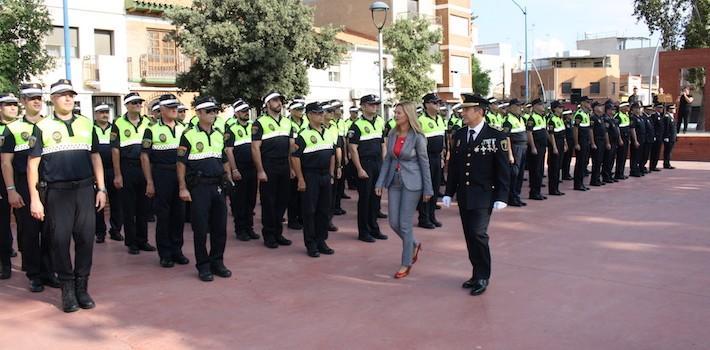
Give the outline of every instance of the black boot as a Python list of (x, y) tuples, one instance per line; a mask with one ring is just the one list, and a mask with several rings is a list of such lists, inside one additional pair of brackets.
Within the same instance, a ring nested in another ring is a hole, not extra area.
[(63, 311), (67, 313), (74, 312), (80, 309), (78, 304), (75, 290), (75, 281), (71, 280), (71, 281), (61, 281), (62, 299), (62, 307)]
[(80, 307), (84, 309), (91, 309), (95, 307), (95, 303), (92, 299), (88, 292), (88, 277), (76, 277), (76, 298)]

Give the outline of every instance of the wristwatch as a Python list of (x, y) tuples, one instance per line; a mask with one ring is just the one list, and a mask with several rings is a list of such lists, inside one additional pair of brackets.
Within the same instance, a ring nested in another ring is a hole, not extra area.
[(100, 192), (107, 193), (107, 192), (106, 188), (98, 188), (96, 189)]

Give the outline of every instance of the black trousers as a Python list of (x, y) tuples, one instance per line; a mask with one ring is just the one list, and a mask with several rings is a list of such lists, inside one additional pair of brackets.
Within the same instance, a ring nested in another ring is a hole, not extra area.
[(547, 145), (546, 138), (538, 137), (534, 141), (537, 150), (537, 154), (532, 154), (532, 152), (528, 152), (529, 173), (530, 181), (530, 189), (529, 194), (530, 196), (541, 195), (541, 190), (544, 172), (544, 165)]
[(602, 178), (604, 182), (609, 182), (613, 179), (614, 175), (613, 170), (614, 162), (616, 157), (618, 145), (618, 140), (614, 140), (610, 142), (612, 148), (608, 150), (605, 147), (604, 152), (604, 157), (602, 169)]
[(341, 178), (339, 179), (334, 179), (335, 192), (335, 196), (334, 209), (342, 209), (342, 204), (341, 206), (342, 198), (345, 193), (345, 174), (341, 172)]
[(630, 139), (628, 131), (622, 131), (621, 134), (622, 140), (624, 144), (623, 146), (617, 147), (616, 152), (615, 177), (617, 179), (623, 179), (625, 176), (625, 170), (627, 155), (629, 151), (630, 143)]
[(304, 174), (306, 185), (306, 191), (300, 194), (303, 223), (303, 230), (305, 247), (309, 251), (315, 251), (324, 243), (327, 238), (329, 221), (331, 210), (332, 188), (330, 175), (327, 173), (312, 172), (306, 171)]
[(664, 142), (663, 157), (663, 161), (664, 167), (668, 168), (669, 167), (671, 166), (670, 161), (672, 156), (672, 152), (675, 142)]
[(641, 147), (643, 147), (643, 151), (641, 161), (641, 168), (646, 171), (650, 170), (646, 167), (650, 159), (651, 150), (653, 146), (653, 142), (648, 142), (648, 141)]
[(123, 210), (120, 198), (120, 191), (115, 188), (113, 184), (114, 176), (113, 168), (104, 168), (104, 182), (107, 189), (107, 192), (110, 215), (109, 222), (110, 228), (107, 228), (105, 221), (105, 210), (98, 211), (96, 215), (96, 237), (105, 237), (107, 230), (112, 234), (120, 233), (123, 225)]
[(382, 163), (382, 157), (361, 157), (360, 160), (362, 167), (368, 175), (368, 179), (362, 179), (358, 178), (357, 184), (358, 190), (358, 201), (357, 205), (358, 211), (357, 215), (358, 227), (358, 233), (359, 237), (364, 237), (381, 232), (377, 223), (377, 216), (379, 209), (379, 205), (380, 197), (376, 196), (375, 191), (375, 183), (378, 177)]
[(472, 278), (477, 279), (489, 279), (491, 274), (491, 256), (489, 244), (489, 236), (487, 232), (491, 214), (491, 209), (480, 209), (468, 210), (464, 208), (465, 206), (459, 205), (459, 211), (461, 219), (470, 262), (473, 268)]
[(356, 189), (357, 187), (357, 172), (353, 162), (349, 161), (347, 165), (345, 166), (344, 171), (345, 171), (344, 176), (347, 183), (347, 187), (350, 189)]
[(15, 172), (15, 179), (16, 191), (22, 198), (25, 203), (24, 207), (13, 210), (16, 220), (18, 237), (23, 237), (17, 241), (22, 244), (22, 269), (26, 272), (26, 276), (30, 279), (48, 277), (53, 271), (50, 252), (51, 247), (51, 243), (49, 235), (44, 228), (44, 223), (32, 217), (30, 210), (30, 196), (26, 174)]
[(441, 164), (442, 162), (440, 153), (428, 153), (431, 181), (434, 194), (427, 202), (424, 202), (420, 199), (418, 210), (419, 212), (419, 223), (432, 223), (437, 220), (435, 215), (437, 198), (436, 195), (439, 191), (441, 183)]
[[(95, 192), (92, 184), (70, 189), (63, 189), (53, 188), (51, 183), (46, 194), (45, 212), (46, 228), (50, 236), (52, 265), (61, 281), (70, 281), (77, 277), (88, 277), (91, 273), (95, 227)], [(74, 265), (73, 268), (70, 249), (72, 240), (74, 240)]]
[[(194, 235), (194, 247), (197, 271), (202, 272), (209, 271), (211, 266), (219, 266), (223, 264), (223, 258), (226, 242), (226, 230), (227, 210), (226, 206), (225, 195), (217, 184), (198, 184), (190, 190), (192, 200), (191, 211), (191, 224)], [(207, 237), (208, 233), (210, 237), (210, 248), (208, 253), (207, 246)]]
[(281, 221), (287, 208), (290, 198), (290, 173), (287, 159), (281, 160), (273, 160), (264, 158), (262, 163), (269, 181), (260, 183), (260, 195), (262, 211), (262, 223), (263, 227), (262, 232), (264, 238), (264, 242), (270, 243), (275, 242), (277, 238), (283, 236), (283, 226)]
[[(571, 142), (568, 138), (568, 150), (563, 155), (562, 161), (561, 170), (563, 177), (572, 177), (571, 166), (571, 161), (575, 152), (573, 139)], [(571, 130), (567, 130), (567, 132), (571, 132)]]
[[(575, 158), (576, 156), (574, 171), (574, 187), (579, 188), (583, 187), (583, 181), (587, 163), (587, 159), (589, 159), (590, 145), (589, 141), (585, 139), (581, 139), (579, 142), (580, 150), (575, 152)], [(587, 132), (585, 131), (579, 131), (582, 132)]]
[(605, 148), (605, 141), (602, 139), (598, 139), (594, 141), (597, 147), (597, 148), (591, 150), (592, 170), (591, 178), (590, 179), (590, 183), (601, 183), (601, 172), (604, 160)]
[(656, 169), (659, 161), (661, 149), (663, 142), (662, 138), (658, 138), (651, 146), (649, 168), (652, 169)]
[(683, 132), (685, 133), (687, 130), (690, 113), (691, 112), (682, 112), (682, 111), (678, 114), (678, 118), (676, 126), (677, 130), (677, 134), (681, 132), (681, 125), (683, 125)]
[(512, 146), (512, 151), (514, 159), (514, 164), (511, 165), (510, 198), (511, 203), (521, 201), (520, 194), (521, 194), (524, 176), (525, 165), (527, 156), (527, 143), (514, 143)]
[(643, 147), (644, 143), (640, 143), (639, 147), (632, 146), (630, 156), (631, 156), (630, 161), (630, 175), (635, 176), (639, 176), (641, 173), (642, 163), (642, 159)]
[(296, 178), (288, 180), (290, 185), (289, 192), (289, 198), (288, 203), (287, 214), (288, 224), (301, 224), (303, 220), (301, 214), (301, 195), (297, 188), (297, 179)]
[(123, 187), (120, 191), (121, 202), (123, 210), (123, 218), (125, 237), (125, 245), (129, 247), (142, 245), (148, 243), (147, 230), (147, 223), (148, 215), (151, 213), (149, 200), (145, 196), (146, 182), (141, 169), (137, 163), (122, 161), (121, 167), (123, 179)]
[(13, 241), (10, 224), (10, 208), (7, 196), (6, 186), (1, 175), (0, 178), (0, 266), (11, 266), (12, 241)]
[(560, 192), (559, 189), (559, 183), (560, 179), (562, 159), (564, 155), (564, 137), (556, 135), (555, 140), (556, 146), (559, 154), (554, 154), (551, 145), (547, 156), (548, 174), (548, 193), (551, 194)]
[(234, 216), (235, 233), (239, 235), (248, 233), (253, 231), (253, 225), (254, 209), (256, 205), (257, 181), (256, 170), (252, 167), (239, 167), (242, 179), (235, 182), (235, 188), (230, 195), (230, 202), (233, 218)]
[(159, 180), (155, 182), (155, 196), (153, 200), (154, 211), (156, 215), (156, 242), (158, 253), (160, 258), (169, 259), (175, 258), (183, 255), (182, 250), (184, 240), (183, 235), (185, 216), (185, 204), (179, 197), (179, 190), (175, 169), (163, 168), (154, 165), (152, 172), (153, 178)]

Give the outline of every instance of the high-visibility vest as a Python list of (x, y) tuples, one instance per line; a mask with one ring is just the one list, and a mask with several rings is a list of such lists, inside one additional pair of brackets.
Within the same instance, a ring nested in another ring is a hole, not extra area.
[(170, 150), (174, 150), (178, 148), (181, 137), (187, 127), (182, 123), (176, 120), (175, 125), (173, 130), (160, 119), (158, 122), (149, 127), (152, 134), (152, 140), (143, 140), (144, 142), (149, 141), (152, 149), (157, 151)]
[(557, 133), (565, 130), (565, 127), (564, 122), (562, 118), (554, 114), (550, 114), (550, 120), (553, 123), (554, 127), (552, 131), (555, 133)]
[(531, 115), (534, 122), (533, 131), (536, 131), (541, 130), (546, 128), (546, 124), (545, 120), (547, 120), (542, 116), (536, 113), (534, 113)]
[(629, 127), (630, 125), (630, 119), (627, 113), (620, 112), (616, 114), (615, 118), (619, 120), (619, 127)]
[(263, 115), (257, 119), (255, 123), (259, 123), (262, 129), (262, 141), (277, 137), (290, 137), (292, 134), (292, 129), (293, 125), (290, 119), (283, 117), (280, 118), (278, 122), (273, 118), (269, 115)]
[(383, 136), (383, 124), (378, 123), (376, 119), (374, 124), (367, 120), (363, 116), (354, 122), (354, 125), (359, 129), (360, 133), (359, 141), (366, 141), (384, 137)]
[(232, 123), (229, 127), (229, 129), (234, 135), (234, 141), (233, 146), (235, 147), (246, 144), (250, 144), (252, 140), (252, 121), (248, 121), (246, 125), (242, 126), (239, 122)]
[(120, 142), (119, 147), (121, 148), (134, 145), (140, 145), (145, 131), (149, 126), (151, 120), (146, 116), (141, 116), (138, 125), (136, 126), (128, 119), (127, 115), (125, 115), (117, 119), (114, 124), (117, 129), (120, 136)]
[(303, 139), (305, 143), (305, 146), (303, 150), (303, 154), (307, 154), (327, 150), (333, 150), (334, 145), (331, 139), (327, 134), (327, 130), (322, 134), (315, 130), (310, 127), (307, 127), (301, 130), (299, 134)]
[[(45, 118), (41, 120), (35, 125), (41, 131), (42, 143), (42, 155), (50, 154), (69, 151), (83, 151), (90, 152), (92, 147), (93, 139), (93, 125), (92, 121), (85, 117), (80, 115), (74, 115), (75, 119), (71, 124), (73, 135), (69, 135), (66, 123), (54, 116)], [(33, 141), (30, 141), (29, 147), (34, 147)]]
[(507, 114), (507, 122), (512, 125), (511, 126), (510, 133), (517, 133), (524, 132), (526, 131), (525, 124), (521, 119), (512, 113)]
[(426, 138), (440, 136), (444, 136), (446, 131), (446, 125), (443, 119), (438, 117), (434, 119), (430, 117), (425, 113), (423, 113), (419, 116), (418, 120), (422, 129), (422, 132)]
[(24, 118), (15, 121), (7, 125), (7, 127), (14, 138), (15, 142), (14, 152), (19, 152), (24, 151), (30, 149), (29, 140), (32, 135), (35, 124), (29, 122)]
[(590, 116), (583, 110), (581, 108), (576, 111), (575, 116), (575, 120), (577, 116), (581, 116), (581, 122), (577, 125), (580, 127), (589, 127), (591, 124), (590, 120)]
[(197, 125), (195, 125), (185, 130), (183, 134), (191, 146), (188, 156), (188, 160), (202, 160), (211, 158), (220, 159), (221, 161), (224, 145), (224, 135), (222, 131), (213, 127), (213, 132), (209, 135), (206, 133), (201, 131)]

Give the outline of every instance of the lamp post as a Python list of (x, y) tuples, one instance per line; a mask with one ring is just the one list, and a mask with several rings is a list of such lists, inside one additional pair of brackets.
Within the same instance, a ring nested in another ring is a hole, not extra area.
[[(383, 88), (384, 84), (383, 77), (383, 56), (382, 29), (384, 26), (387, 18), (387, 14), (389, 10), (389, 6), (385, 3), (381, 1), (376, 1), (371, 4), (369, 8), (371, 12), (373, 23), (378, 31), (378, 45), (379, 57), (378, 61), (379, 71), (379, 96), (381, 101), (383, 98)], [(385, 119), (384, 110), (384, 104), (380, 103), (380, 115)]]
[(522, 6), (515, 0), (510, 0), (520, 9), (524, 16), (525, 28), (525, 63), (524, 61), (525, 67), (525, 99), (529, 101), (529, 79), (528, 56), (528, 25), (527, 8)]
[(64, 46), (65, 68), (65, 73), (66, 79), (70, 80), (72, 79), (71, 72), (71, 54), (70, 52), (71, 48), (71, 44), (69, 28), (69, 22), (68, 7), (67, 0), (63, 0), (63, 32)]

